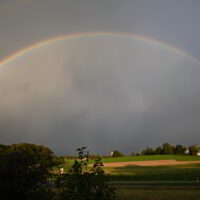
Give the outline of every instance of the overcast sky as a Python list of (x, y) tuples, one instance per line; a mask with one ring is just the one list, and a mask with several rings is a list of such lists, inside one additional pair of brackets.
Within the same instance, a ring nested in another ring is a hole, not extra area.
[[(27, 142), (47, 145), (59, 154), (69, 154), (74, 153), (76, 148), (83, 145), (87, 145), (92, 153), (108, 153), (115, 149), (127, 153), (141, 150), (147, 146), (155, 147), (165, 142), (188, 145), (200, 142), (200, 41), (199, 37), (200, 33), (200, 0), (170, 0), (166, 1), (156, 0), (63, 0), (0, 0), (0, 139), (0, 143), (6, 144), (22, 142)], [(85, 33), (104, 32), (112, 32), (112, 35), (92, 34), (85, 34), (78, 38), (58, 40), (26, 52), (22, 55), (5, 63), (8, 57), (39, 42), (67, 34), (77, 34)], [(129, 36), (138, 35), (143, 37)]]

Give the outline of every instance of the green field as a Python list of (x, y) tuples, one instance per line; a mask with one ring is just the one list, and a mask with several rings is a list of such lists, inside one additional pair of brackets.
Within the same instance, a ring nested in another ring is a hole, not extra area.
[(140, 161), (157, 160), (169, 160), (186, 161), (198, 161), (196, 160), (200, 161), (200, 157), (191, 156), (179, 155), (151, 155), (147, 156), (129, 156), (125, 157), (109, 158), (103, 158), (102, 161), (103, 163), (120, 162), (125, 162), (136, 161)]
[[(133, 166), (133, 165), (122, 167), (103, 167), (104, 171), (105, 169), (106, 174), (110, 175), (112, 180), (125, 180), (146, 181), (150, 181), (154, 180), (158, 181), (160, 180), (173, 181), (182, 180), (180, 181), (191, 180), (195, 180), (200, 179), (200, 164), (188, 164), (186, 165), (182, 165), (160, 166)], [(103, 163), (120, 162), (138, 161), (159, 160), (166, 160), (189, 161), (194, 161), (199, 160), (200, 162), (200, 158), (198, 157), (179, 155), (155, 155), (151, 156), (133, 156), (129, 157), (109, 158), (103, 158), (102, 161)], [(66, 163), (59, 167), (64, 167), (65, 171), (67, 171), (72, 165), (74, 161), (75, 160), (66, 159)], [(89, 163), (90, 164), (94, 162), (93, 160), (90, 160)]]
[(148, 187), (150, 188), (118, 188), (116, 191), (116, 200), (200, 200), (200, 189), (198, 188), (154, 188)]
[(111, 175), (112, 180), (125, 180), (146, 181), (161, 181), (159, 180), (166, 181), (191, 181), (200, 179), (200, 164), (192, 164), (188, 165), (184, 165), (164, 166), (157, 166), (153, 167), (147, 166), (130, 166), (122, 167), (108, 168), (104, 168), (104, 169), (107, 173)]
[[(102, 162), (104, 163), (121, 162), (141, 161), (156, 160), (168, 160), (185, 161), (200, 161), (200, 157), (191, 156), (179, 155), (153, 155), (149, 156), (128, 156), (124, 157), (108, 158), (102, 158)], [(64, 167), (66, 170), (71, 167), (74, 161), (73, 159), (69, 159), (65, 158), (65, 164), (61, 166)], [(94, 160), (90, 160), (89, 163), (90, 164), (94, 162)]]
[[(189, 164), (185, 165), (158, 166), (135, 166), (131, 165), (123, 167), (102, 167), (106, 173), (110, 186), (116, 188), (116, 199), (121, 200), (127, 200), (138, 199), (165, 200), (169, 199), (180, 200), (200, 200), (200, 164)], [(155, 155), (151, 156), (133, 156), (129, 157), (109, 158), (102, 158), (102, 163), (121, 162), (137, 161), (160, 160), (166, 160), (189, 161), (195, 161), (200, 160), (199, 157), (176, 155)], [(68, 160), (63, 166), (66, 171), (73, 165), (74, 160)], [(93, 163), (94, 161), (90, 159), (89, 164)]]
[[(166, 200), (170, 199), (179, 200), (196, 200), (200, 199), (200, 164), (191, 164), (187, 165), (158, 166), (151, 167), (149, 166), (130, 166), (110, 168), (104, 168), (104, 170), (110, 174), (109, 178), (112, 186), (116, 187), (116, 199), (130, 200), (135, 199), (150, 200)], [(115, 158), (111, 158), (103, 159), (103, 163), (110, 162), (121, 162), (136, 161), (159, 160), (166, 160), (189, 161), (200, 160), (200, 158), (196, 157), (188, 156), (166, 155), (160, 155), (156, 156), (139, 156), (131, 157)]]

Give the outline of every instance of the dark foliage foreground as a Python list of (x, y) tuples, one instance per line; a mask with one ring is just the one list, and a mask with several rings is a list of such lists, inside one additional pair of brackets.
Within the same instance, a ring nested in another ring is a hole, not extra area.
[(12, 200), (17, 199), (24, 200), (45, 199), (50, 198), (53, 194), (48, 186), (48, 180), (51, 176), (50, 169), (56, 164), (54, 159), (53, 152), (48, 148), (40, 145), (28, 144), (19, 144), (15, 145), (11, 145), (7, 146), (1, 145), (0, 148), (0, 190), (1, 198), (5, 200)]
[(108, 187), (104, 173), (104, 172), (101, 167), (103, 165), (100, 159), (97, 159), (90, 170), (86, 169), (88, 168), (88, 151), (86, 151), (86, 147), (81, 148), (77, 149), (79, 156), (80, 161), (76, 160), (69, 172), (60, 176), (57, 180), (57, 184), (59, 193), (61, 199), (72, 200), (109, 200), (114, 199), (114, 189), (109, 187)]
[(85, 200), (92, 200), (96, 199), (109, 200), (114, 199), (114, 190), (108, 187), (104, 173), (104, 172), (101, 168), (102, 164), (99, 158), (90, 170), (87, 170), (89, 154), (85, 147), (77, 149), (79, 156), (79, 161), (77, 159), (68, 173), (56, 176), (52, 174), (52, 167), (61, 163), (62, 163), (62, 159), (56, 157), (50, 149), (41, 145), (27, 144), (18, 144), (16, 145), (0, 145), (0, 195), (2, 200), (14, 200), (18, 199), (23, 200)]

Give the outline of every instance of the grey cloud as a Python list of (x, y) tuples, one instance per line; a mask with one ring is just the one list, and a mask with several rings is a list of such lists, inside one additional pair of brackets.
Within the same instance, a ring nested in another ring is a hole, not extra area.
[(126, 153), (140, 150), (144, 147), (158, 145), (165, 142), (190, 144), (200, 139), (199, 133), (200, 129), (199, 123), (200, 117), (200, 65), (190, 59), (168, 49), (164, 49), (157, 45), (136, 40), (119, 37), (101, 36), (97, 37), (63, 41), (33, 50), (0, 68), (0, 121), (1, 129), (0, 139), (1, 143), (10, 143), (27, 141), (46, 144), (53, 148), (57, 153), (73, 153), (75, 148), (81, 145), (87, 145), (93, 152), (102, 153), (107, 153), (113, 149), (117, 149)]

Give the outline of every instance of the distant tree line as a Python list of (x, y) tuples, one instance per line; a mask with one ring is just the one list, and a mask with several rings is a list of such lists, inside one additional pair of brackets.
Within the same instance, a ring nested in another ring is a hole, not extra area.
[(189, 155), (193, 155), (193, 156), (197, 155), (197, 153), (200, 149), (200, 147), (197, 145), (192, 145), (188, 147), (181, 145), (175, 145), (175, 146), (168, 143), (164, 143), (163, 145), (155, 148), (152, 148), (148, 147), (141, 152), (141, 155), (184, 155), (186, 150), (189, 150)]
[[(145, 149), (140, 152), (133, 152), (132, 151), (131, 156), (150, 155), (186, 155), (197, 156), (197, 153), (200, 152), (200, 145), (196, 144), (192, 145), (188, 147), (183, 145), (177, 144), (179, 145), (174, 145), (167, 143), (162, 143), (164, 144), (155, 148), (150, 147), (146, 147)], [(125, 156), (124, 154), (116, 150), (112, 152), (111, 151), (111, 156), (108, 157), (120, 157)]]

